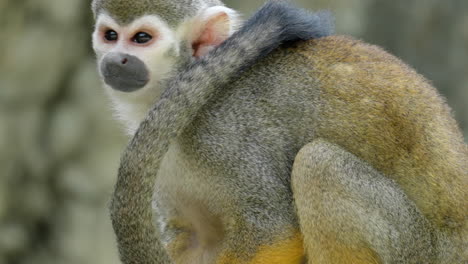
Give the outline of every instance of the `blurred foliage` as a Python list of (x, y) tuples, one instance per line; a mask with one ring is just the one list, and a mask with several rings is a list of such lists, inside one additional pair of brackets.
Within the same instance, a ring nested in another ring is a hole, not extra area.
[[(90, 42), (93, 21), (89, 6), (91, 0), (0, 0), (0, 117), (0, 264), (111, 263), (117, 263), (115, 244), (106, 209), (115, 178), (119, 154), (127, 140), (118, 124), (113, 120), (109, 104), (98, 79)], [(336, 14), (337, 33), (351, 35), (381, 46), (403, 59), (432, 81), (446, 97), (466, 135), (468, 130), (468, 1), (464, 0), (392, 0), (301, 0), (298, 4), (311, 9), (329, 9)], [(226, 4), (245, 13), (247, 18), (264, 0), (229, 0)]]

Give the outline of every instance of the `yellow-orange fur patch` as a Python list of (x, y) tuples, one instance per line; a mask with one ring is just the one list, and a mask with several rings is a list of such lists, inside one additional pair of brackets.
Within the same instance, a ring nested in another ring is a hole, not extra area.
[(298, 233), (291, 238), (275, 243), (271, 245), (265, 245), (260, 247), (255, 255), (251, 260), (247, 262), (243, 262), (238, 259), (234, 258), (230, 256), (224, 256), (220, 258), (218, 264), (238, 264), (242, 263), (249, 264), (301, 264), (304, 257), (304, 252), (302, 236)]

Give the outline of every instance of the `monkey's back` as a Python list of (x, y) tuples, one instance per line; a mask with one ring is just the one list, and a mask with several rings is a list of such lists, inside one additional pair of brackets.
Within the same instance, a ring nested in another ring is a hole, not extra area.
[(361, 158), (397, 182), (425, 215), (440, 228), (458, 232), (467, 228), (468, 198), (468, 151), (461, 132), (451, 114), (450, 109), (437, 91), (421, 76), (398, 59), (379, 48), (347, 37), (333, 36), (307, 42), (296, 47), (300, 54), (309, 61), (310, 76), (317, 79), (316, 88), (319, 92), (319, 98), (316, 106), (317, 122), (315, 127), (316, 137), (323, 138), (339, 145)]
[[(232, 83), (233, 87), (206, 108), (192, 126), (193, 131), (197, 131), (188, 145), (206, 149), (201, 152), (217, 155), (216, 160), (228, 165), (233, 171), (242, 163), (255, 174), (257, 164), (276, 164), (277, 177), (289, 188), (289, 174), (295, 155), (301, 147), (317, 138), (322, 138), (339, 145), (366, 161), (398, 183), (419, 208), (437, 227), (450, 233), (466, 232), (468, 206), (467, 201), (468, 153), (463, 137), (444, 100), (425, 79), (398, 59), (379, 48), (348, 37), (333, 36), (296, 44), (292, 47), (280, 49), (267, 57)], [(212, 145), (222, 146), (226, 142), (239, 151), (233, 151), (228, 155), (214, 152)], [(260, 161), (249, 161), (250, 156), (263, 157)], [(200, 140), (203, 134), (206, 140)]]
[[(450, 110), (434, 88), (423, 78), (399, 60), (376, 47), (345, 37), (334, 36), (296, 44), (292, 47), (279, 49), (242, 74), (200, 111), (199, 115), (172, 145), (161, 166), (156, 191), (162, 218), (171, 219), (171, 208), (185, 208), (187, 204), (201, 212), (215, 212), (222, 226), (233, 222), (227, 217), (241, 211), (245, 221), (236, 220), (236, 225), (247, 225), (254, 223), (266, 233), (277, 234), (286, 225), (296, 224), (292, 229), (298, 229), (291, 193), (290, 175), (295, 156), (302, 147), (318, 138), (337, 144), (364, 160), (398, 183), (409, 197), (437, 228), (446, 235), (455, 237), (456, 251), (461, 252), (466, 235), (467, 189), (467, 149), (460, 131), (450, 114)], [(192, 222), (205, 223), (205, 217), (194, 214), (184, 218)], [(203, 186), (194, 190), (189, 186)]]

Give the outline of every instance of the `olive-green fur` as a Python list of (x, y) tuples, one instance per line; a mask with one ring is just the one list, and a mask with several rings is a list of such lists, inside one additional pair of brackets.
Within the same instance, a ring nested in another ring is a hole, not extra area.
[(377, 47), (344, 37), (330, 37), (315, 41), (311, 41), (297, 50), (301, 55), (310, 60), (310, 75), (319, 80), (318, 84), (323, 102), (319, 106), (319, 121), (317, 125), (317, 135), (341, 146), (365, 160), (400, 184), (409, 196), (428, 217), (441, 229), (460, 230), (466, 223), (468, 215), (468, 155), (466, 146), (463, 142), (463, 137), (444, 100), (432, 86), (425, 79), (399, 60)]
[(294, 67), (307, 67), (308, 78), (312, 78), (320, 98), (315, 104), (317, 120), (314, 125), (315, 136), (341, 147), (365, 161), (391, 179), (395, 181), (428, 220), (435, 229), (433, 236), (439, 256), (439, 260), (433, 259), (434, 263), (461, 263), (468, 260), (467, 247), (468, 239), (468, 148), (464, 141), (463, 136), (445, 101), (426, 79), (398, 59), (379, 48), (348, 37), (333, 36), (307, 42), (289, 51), (290, 56), (298, 57), (295, 61), (301, 65), (291, 64), (290, 72), (294, 72)]

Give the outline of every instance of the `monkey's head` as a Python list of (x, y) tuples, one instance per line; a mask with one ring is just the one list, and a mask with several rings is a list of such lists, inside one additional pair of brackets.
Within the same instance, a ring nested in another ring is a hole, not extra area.
[(202, 56), (228, 38), (234, 31), (238, 23), (238, 17), (235, 11), (226, 7), (219, 0), (94, 0), (92, 6), (96, 21), (95, 30), (93, 34), (93, 47), (97, 56), (99, 72), (115, 106), (117, 116), (125, 122), (130, 133), (134, 132), (149, 109), (156, 101), (162, 91), (161, 82), (170, 77), (173, 70), (190, 60)]

